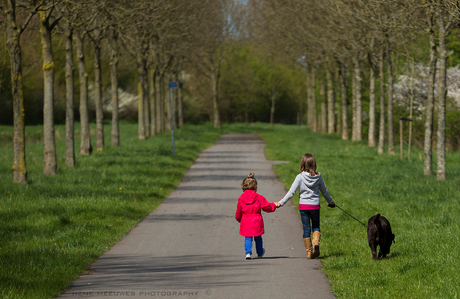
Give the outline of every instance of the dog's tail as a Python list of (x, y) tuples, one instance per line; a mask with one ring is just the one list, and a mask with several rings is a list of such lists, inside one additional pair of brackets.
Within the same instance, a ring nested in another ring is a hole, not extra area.
[(376, 215), (374, 219), (374, 225), (379, 228), (381, 227), (380, 214), (376, 214)]

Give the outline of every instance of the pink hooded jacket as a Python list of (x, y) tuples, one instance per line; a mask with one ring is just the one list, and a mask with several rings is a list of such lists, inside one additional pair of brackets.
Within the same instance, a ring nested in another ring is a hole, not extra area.
[(260, 236), (264, 234), (264, 226), (263, 219), (261, 213), (261, 209), (268, 213), (275, 211), (276, 207), (275, 203), (269, 203), (263, 196), (258, 194), (253, 190), (245, 190), (241, 196), (239, 197), (235, 217), (238, 222), (240, 222), (240, 235), (247, 237), (251, 237)]

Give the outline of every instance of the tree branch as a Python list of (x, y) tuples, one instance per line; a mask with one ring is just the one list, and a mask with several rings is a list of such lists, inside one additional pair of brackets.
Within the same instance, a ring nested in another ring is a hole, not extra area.
[(38, 5), (34, 7), (32, 11), (30, 13), (26, 20), (21, 27), (21, 29), (19, 31), (19, 35), (21, 35), (24, 31), (34, 15), (38, 12), (39, 9), (43, 4), (45, 0), (42, 0)]

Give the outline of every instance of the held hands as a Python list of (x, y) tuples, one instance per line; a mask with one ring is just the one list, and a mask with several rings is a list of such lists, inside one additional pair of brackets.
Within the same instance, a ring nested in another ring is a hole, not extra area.
[[(333, 208), (337, 207), (336, 206), (334, 202), (333, 202), (329, 204), (328, 203), (328, 207)], [(278, 202), (274, 202), (274, 204), (275, 204), (277, 208), (281, 207), (281, 204)]]

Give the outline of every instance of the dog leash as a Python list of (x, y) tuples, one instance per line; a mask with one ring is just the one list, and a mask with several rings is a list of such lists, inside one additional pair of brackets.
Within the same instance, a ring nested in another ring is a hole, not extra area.
[(366, 225), (347, 212), (345, 211), (336, 204), (335, 206), (351, 217), (357, 221), (365, 227), (367, 228), (367, 225)]

